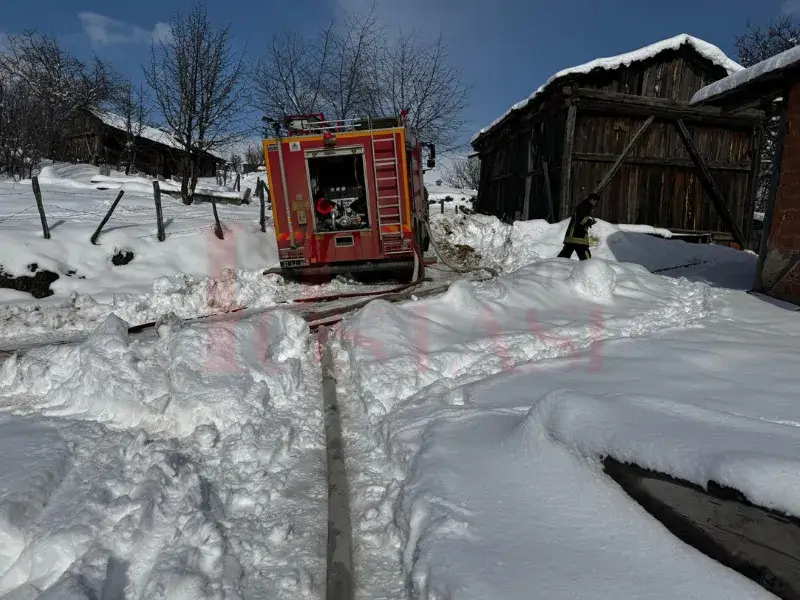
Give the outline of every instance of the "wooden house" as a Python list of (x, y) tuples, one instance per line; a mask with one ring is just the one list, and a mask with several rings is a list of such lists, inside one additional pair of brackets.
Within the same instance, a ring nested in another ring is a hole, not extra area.
[(767, 107), (779, 99), (782, 103), (772, 180), (765, 214), (754, 290), (800, 305), (800, 190), (800, 47), (795, 47), (770, 59), (738, 72), (699, 91), (692, 100), (693, 107), (717, 107), (732, 115), (753, 107)]
[[(128, 138), (126, 122), (123, 117), (106, 111), (95, 110), (82, 112), (71, 122), (60, 150), (60, 159), (72, 162), (83, 162), (99, 165), (107, 165), (123, 170), (127, 159), (126, 146)], [(153, 127), (143, 126), (135, 142), (136, 152), (133, 166), (136, 171), (155, 177), (169, 178), (180, 175), (181, 167), (179, 144), (169, 133)], [(225, 162), (222, 156), (206, 152), (201, 156), (199, 177), (211, 177), (216, 175), (217, 168)]]
[[(482, 164), (477, 210), (509, 222), (519, 219), (546, 219), (552, 222), (567, 219), (578, 202), (591, 192), (601, 190), (601, 202), (594, 214), (612, 223), (638, 223), (679, 230), (727, 231), (734, 229), (740, 242), (750, 235), (756, 188), (763, 112), (750, 110), (728, 115), (715, 108), (690, 107), (689, 101), (697, 90), (742, 69), (715, 46), (685, 34), (619, 56), (597, 60), (558, 72), (526, 100), (519, 103), (473, 138), (472, 145)], [(705, 160), (708, 171), (700, 174), (693, 151)]]

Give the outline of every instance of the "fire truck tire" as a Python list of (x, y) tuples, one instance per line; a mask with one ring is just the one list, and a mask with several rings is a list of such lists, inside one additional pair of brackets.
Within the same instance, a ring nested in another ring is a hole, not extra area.
[(430, 241), (425, 223), (418, 218), (414, 216), (415, 236), (415, 241), (418, 247), (422, 249), (423, 253), (428, 252), (430, 245)]

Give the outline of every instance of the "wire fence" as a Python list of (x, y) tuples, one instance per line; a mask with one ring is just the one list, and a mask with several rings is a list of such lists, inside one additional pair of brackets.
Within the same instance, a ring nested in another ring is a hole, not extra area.
[[(46, 201), (48, 195), (60, 198), (77, 198), (94, 203), (100, 201), (105, 202), (110, 206), (118, 190), (87, 189), (78, 191), (58, 190), (49, 190), (45, 187), (42, 194), (45, 200), (42, 204), (48, 219), (99, 223), (106, 217), (108, 208), (94, 206), (82, 208), (69, 207)], [(202, 202), (189, 205), (167, 203), (163, 205), (163, 214), (167, 235), (184, 236), (203, 233), (213, 229), (215, 225), (212, 210), (211, 203)], [(0, 229), (19, 228), (20, 224), (29, 222), (38, 224), (40, 217), (37, 211), (33, 192), (25, 186), (14, 186), (13, 191), (0, 190)], [(105, 229), (109, 231), (114, 229), (114, 223), (120, 223), (128, 226), (153, 227), (153, 234), (137, 235), (138, 240), (156, 237), (157, 223), (155, 206), (139, 206), (122, 203), (112, 214)], [(222, 224), (259, 224), (258, 198), (255, 202), (249, 205), (231, 206), (222, 202), (218, 207)], [(2, 214), (3, 198), (20, 199), (30, 196), (31, 205), (7, 214)], [(141, 202), (154, 202), (151, 196), (135, 192), (131, 196)], [(243, 206), (252, 211), (252, 215), (242, 214)], [(209, 222), (198, 225), (198, 221), (207, 217)], [(228, 212), (227, 207), (235, 209)]]

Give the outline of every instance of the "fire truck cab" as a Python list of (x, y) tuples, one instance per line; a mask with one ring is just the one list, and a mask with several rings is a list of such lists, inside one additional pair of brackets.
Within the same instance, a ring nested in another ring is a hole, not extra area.
[(422, 157), (424, 145), (430, 149), (429, 167), (434, 166), (435, 150), (432, 145), (422, 143), (405, 125), (405, 117), (373, 118), (326, 121), (323, 115), (297, 115), (284, 118), (283, 123), (272, 122), (276, 136), (263, 142), (273, 219), (282, 273), (289, 276), (324, 275), (370, 271), (391, 271), (405, 279), (415, 271), (421, 278), (423, 273), (423, 253), (427, 246), (428, 207), (424, 197)]

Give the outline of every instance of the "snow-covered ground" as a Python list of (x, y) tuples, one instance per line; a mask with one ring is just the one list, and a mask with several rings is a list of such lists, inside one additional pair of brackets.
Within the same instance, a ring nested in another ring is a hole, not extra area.
[[(348, 445), (345, 450), (353, 493), (353, 520), (363, 597), (401, 597), (406, 590), (415, 598), (770, 598), (766, 592), (675, 539), (603, 474), (598, 459), (608, 455), (705, 485), (710, 479), (737, 489), (756, 503), (800, 516), (800, 414), (794, 401), (799, 360), (791, 350), (800, 331), (799, 315), (738, 291), (725, 290), (683, 278), (656, 276), (635, 265), (595, 259), (584, 263), (547, 258), (486, 283), (454, 285), (443, 297), (397, 306), (377, 301), (346, 323), (339, 332), (337, 357)], [(640, 257), (654, 256), (652, 248), (680, 248), (681, 242), (641, 238)], [(738, 266), (736, 260), (716, 267)]]
[[(429, 195), (429, 210), (431, 215), (451, 214), (459, 211), (462, 206), (472, 210), (474, 209), (473, 202), (473, 198), (477, 198), (477, 190), (462, 189), (444, 186), (426, 185)], [(444, 212), (442, 212), (441, 200), (444, 200)]]
[(75, 346), (49, 346), (6, 361), (0, 368), (0, 596), (7, 598), (318, 598), (324, 579), (325, 518), (324, 446), (316, 353), (303, 320), (289, 313), (276, 312), (260, 317), (188, 327), (163, 326), (156, 339), (129, 342), (126, 323), (112, 315), (84, 342)]
[[(671, 238), (670, 231), (641, 225), (615, 225), (600, 221), (589, 232), (592, 243), (591, 252), (594, 257), (613, 261), (636, 263), (651, 271), (663, 270), (671, 275), (679, 275), (727, 288), (748, 289), (752, 286), (757, 257), (754, 253), (735, 251), (723, 246), (694, 244)], [(536, 261), (557, 256), (562, 248), (568, 221), (551, 224), (543, 220), (523, 221), (508, 225), (493, 217), (481, 215), (433, 215), (431, 219), (431, 228), (442, 251), (468, 265), (490, 266), (503, 272), (509, 272)], [(691, 268), (675, 268), (691, 264)]]
[[(132, 325), (153, 321), (168, 311), (184, 318), (208, 315), (243, 306), (263, 309), (302, 295), (314, 295), (335, 290), (353, 290), (359, 287), (340, 280), (314, 290), (284, 283), (277, 275), (262, 276), (264, 269), (278, 266), (277, 251), (270, 213), (265, 234), (260, 231), (258, 202), (241, 206), (221, 204), (217, 207), (224, 230), (224, 241), (215, 237), (211, 206), (207, 202), (184, 206), (179, 199), (161, 195), (167, 240), (158, 243), (152, 180), (113, 172), (111, 177), (99, 175), (97, 166), (58, 164), (44, 168), (39, 176), (45, 209), (51, 230), (51, 240), (44, 240), (30, 182), (0, 182), (0, 267), (5, 273), (18, 276), (49, 269), (60, 276), (51, 286), (54, 295), (35, 302), (30, 294), (0, 288), (0, 348), (85, 333), (113, 313)], [(126, 192), (95, 246), (89, 240), (120, 189)], [(216, 185), (213, 180), (201, 180), (198, 190), (218, 194), (241, 195)], [(128, 264), (115, 266), (110, 259), (119, 251), (134, 252), (134, 260)], [(240, 188), (254, 188), (258, 173), (245, 175)], [(178, 188), (176, 183), (162, 182), (162, 188)]]
[[(491, 217), (450, 213), (432, 217), (432, 229), (442, 249), (461, 264), (496, 268), (497, 280), (455, 282), (443, 296), (393, 305), (377, 299), (335, 328), (333, 339), (351, 497), (358, 598), (767, 598), (764, 590), (677, 540), (601, 472), (600, 459), (607, 455), (704, 485), (710, 480), (733, 487), (758, 504), (800, 517), (800, 413), (796, 401), (800, 314), (748, 294), (757, 256), (723, 247), (685, 243), (651, 228), (599, 223), (591, 229), (593, 261), (557, 259), (566, 223), (529, 222), (506, 225)], [(223, 222), (244, 224), (228, 246), (212, 236), (209, 207), (165, 203), (169, 241), (157, 246), (150, 197), (130, 180), (119, 214), (136, 222), (104, 235), (96, 248), (87, 240), (112, 195), (74, 173), (42, 184), (45, 202), (60, 206), (65, 223), (54, 228), (51, 242), (35, 238), (38, 217), (3, 229), (0, 258), (20, 273), (32, 254), (46, 268), (77, 271), (55, 282), (55, 298), (20, 308), (10, 299), (0, 318), (1, 334), (16, 342), (32, 332), (95, 330), (80, 344), (44, 346), (0, 361), (0, 596), (12, 598), (319, 598), (325, 581), (326, 491), (318, 351), (303, 319), (279, 307), (264, 313), (189, 325), (170, 317), (150, 336), (128, 337), (127, 325), (173, 312), (190, 317), (240, 305), (265, 308), (300, 294), (322, 294), (260, 275), (275, 255), (257, 226), (258, 207), (220, 207)], [(119, 268), (105, 264), (124, 243), (138, 253), (134, 262)], [(15, 199), (30, 193), (25, 186), (0, 183), (0, 191)], [(25, 259), (4, 245), (6, 232), (25, 247)], [(181, 224), (199, 229), (179, 238)], [(348, 282), (335, 282), (326, 288), (348, 289)]]

